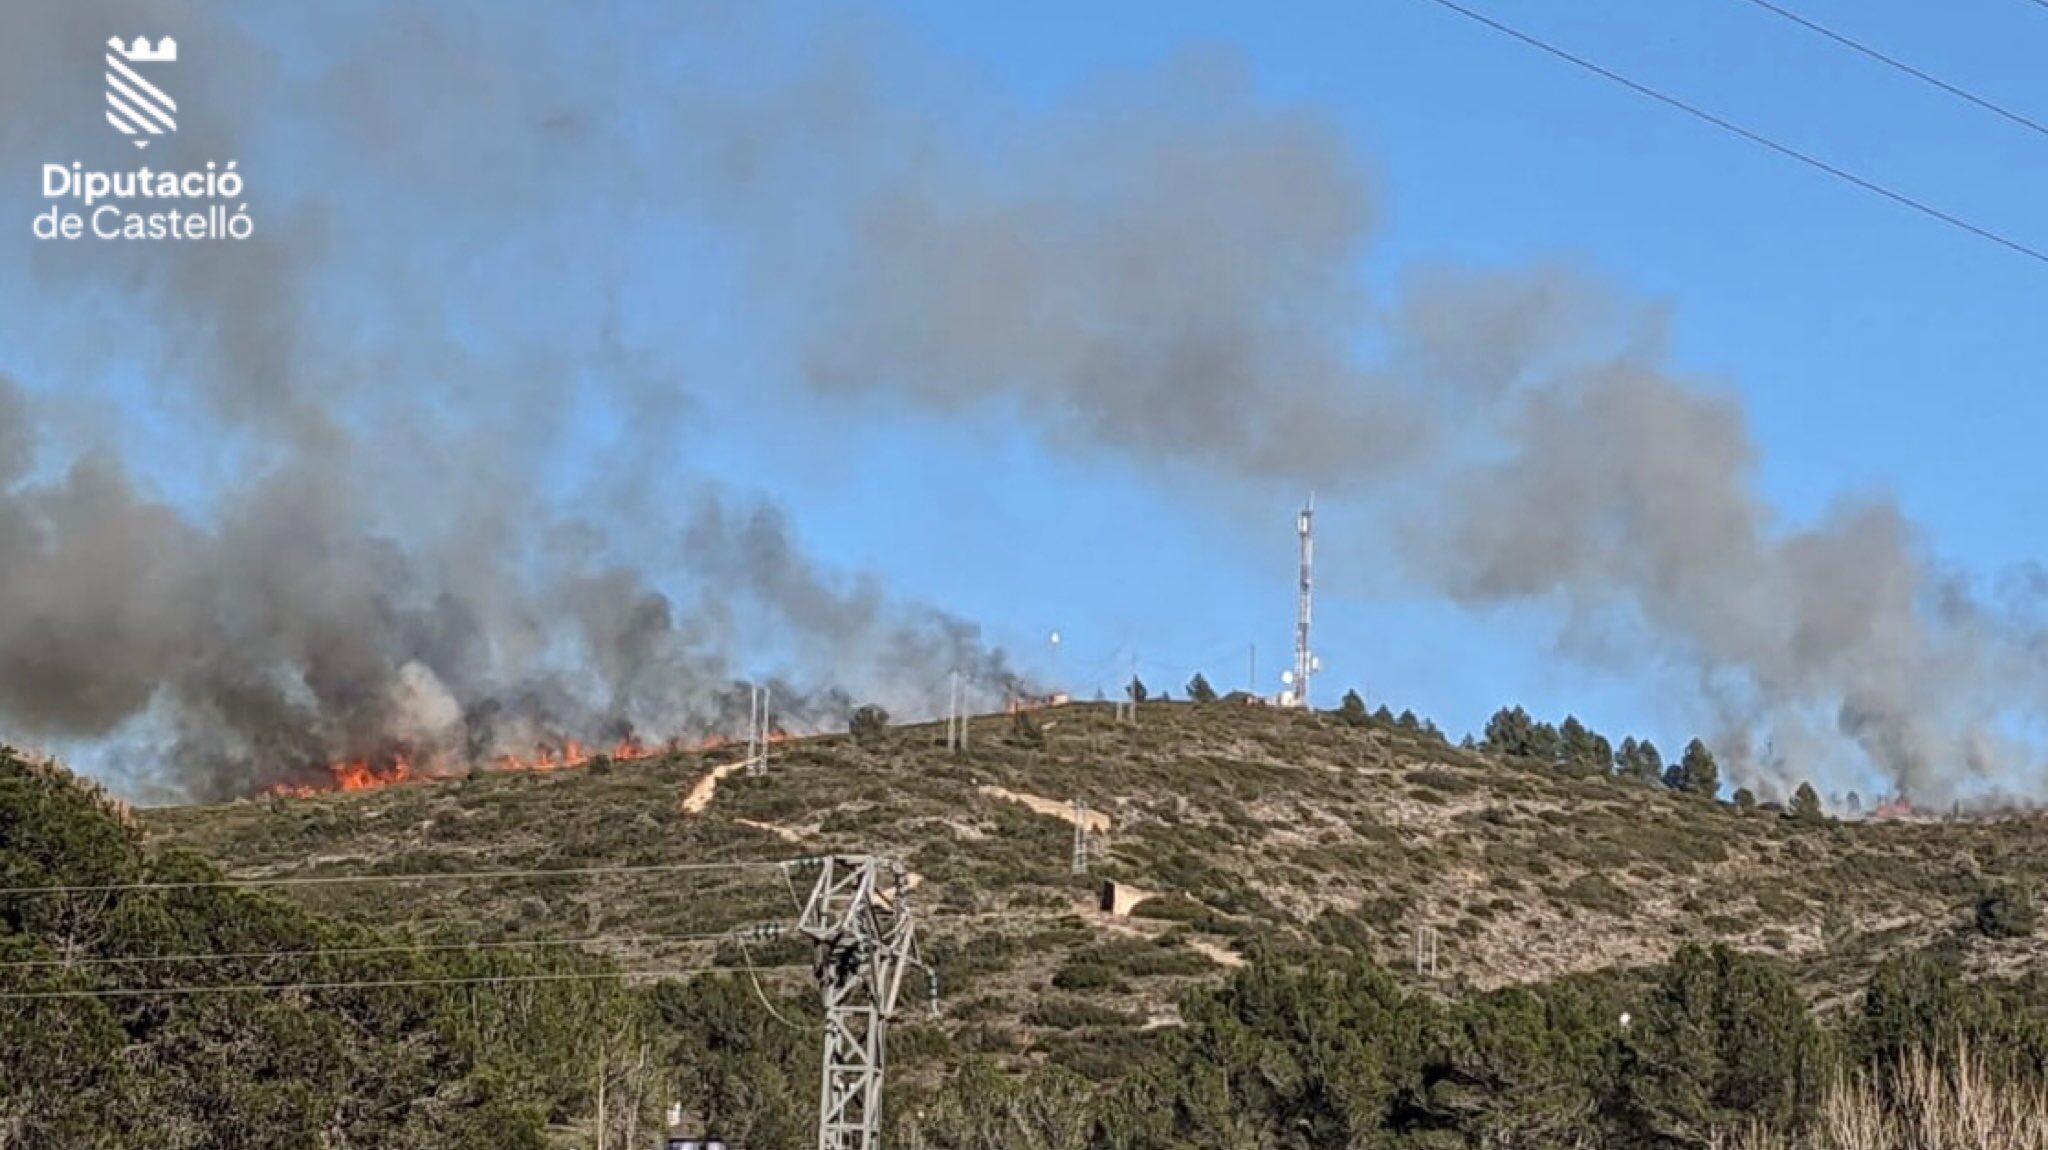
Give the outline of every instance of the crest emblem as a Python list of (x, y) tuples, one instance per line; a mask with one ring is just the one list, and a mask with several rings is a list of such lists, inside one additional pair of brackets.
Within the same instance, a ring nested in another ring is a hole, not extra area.
[(176, 102), (143, 73), (145, 68), (160, 72), (162, 65), (177, 61), (177, 43), (172, 37), (164, 36), (153, 47), (146, 37), (136, 37), (131, 44), (124, 44), (119, 37), (110, 38), (106, 58), (106, 120), (139, 148), (146, 148), (153, 137), (176, 132)]

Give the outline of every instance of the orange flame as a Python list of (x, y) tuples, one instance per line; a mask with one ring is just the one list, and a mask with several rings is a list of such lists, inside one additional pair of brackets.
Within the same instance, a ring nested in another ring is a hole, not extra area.
[(367, 758), (356, 758), (337, 761), (324, 765), (330, 781), (324, 784), (280, 784), (272, 787), (265, 793), (289, 797), (305, 797), (337, 791), (349, 792), (373, 789), (405, 782), (417, 777), (410, 758), (404, 752), (394, 752), (386, 761), (374, 762)]
[[(613, 743), (610, 747), (593, 749), (574, 739), (567, 739), (557, 746), (542, 746), (529, 755), (500, 754), (492, 763), (496, 769), (507, 771), (547, 771), (585, 766), (600, 754), (614, 761), (632, 761), (650, 758), (670, 748), (647, 744), (635, 737), (628, 736)], [(705, 745), (716, 745), (714, 741)]]
[[(325, 777), (313, 783), (283, 783), (269, 786), (263, 794), (291, 798), (304, 798), (330, 793), (369, 790), (409, 782), (461, 776), (462, 767), (431, 761), (418, 765), (406, 751), (395, 751), (376, 759), (361, 757), (338, 760), (323, 765), (319, 770)], [(503, 753), (489, 762), (491, 769), (510, 772), (543, 772), (584, 767), (602, 755), (617, 763), (644, 760), (675, 751), (711, 751), (727, 745), (731, 740), (713, 733), (691, 743), (678, 739), (655, 745), (630, 735), (605, 746), (589, 746), (573, 738), (545, 744), (524, 755)], [(770, 743), (780, 743), (791, 737), (786, 731), (771, 731)]]

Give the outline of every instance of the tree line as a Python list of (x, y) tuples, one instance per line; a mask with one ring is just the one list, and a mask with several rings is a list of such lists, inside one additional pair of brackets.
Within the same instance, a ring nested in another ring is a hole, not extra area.
[(1184, 1024), (1120, 1059), (1114, 1079), (1098, 1082), (1058, 1064), (1021, 1074), (976, 1061), (897, 1111), (898, 1143), (938, 1150), (1178, 1150), (1199, 1146), (1258, 1147), (1267, 1150), (1448, 1150), (1459, 1147), (1665, 1149), (1715, 1146), (1758, 1129), (1793, 1138), (1812, 1131), (1827, 1091), (1851, 1080), (1885, 1083), (1884, 1070), (1929, 1052), (1941, 1059), (1966, 1046), (1979, 1073), (2024, 1084), (2048, 1071), (2048, 983), (2040, 976), (1965, 984), (1958, 955), (1937, 949), (1892, 960), (1873, 973), (1853, 1008), (1828, 1019), (1815, 1018), (1783, 962), (1719, 947), (1687, 945), (1654, 970), (1605, 972), (1448, 1000), (1403, 988), (1387, 972), (1354, 957), (1262, 955), (1220, 987), (1191, 993), (1181, 1005)]

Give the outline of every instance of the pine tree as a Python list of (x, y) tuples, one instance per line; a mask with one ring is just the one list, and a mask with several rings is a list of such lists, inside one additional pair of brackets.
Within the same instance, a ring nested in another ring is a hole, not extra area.
[(1818, 823), (1825, 820), (1825, 815), (1817, 793), (1809, 782), (1802, 782), (1796, 790), (1787, 809), (1792, 818), (1803, 823)]
[(1681, 760), (1666, 771), (1666, 783), (1674, 790), (1699, 797), (1712, 798), (1718, 796), (1720, 784), (1718, 766), (1711, 752), (1700, 739), (1695, 738), (1687, 744)]
[(1487, 722), (1483, 735), (1483, 745), (1487, 750), (1506, 755), (1527, 755), (1531, 753), (1532, 735), (1534, 724), (1527, 713), (1519, 706), (1501, 708)]
[(1608, 770), (1614, 756), (1613, 748), (1605, 737), (1585, 726), (1574, 716), (1568, 716), (1559, 729), (1561, 756), (1564, 762), (1576, 767), (1604, 772)]
[(1340, 703), (1338, 710), (1338, 717), (1348, 725), (1363, 726), (1367, 719), (1367, 710), (1362, 697), (1354, 690), (1347, 690)]
[(1638, 744), (1638, 758), (1634, 773), (1640, 780), (1653, 783), (1661, 780), (1664, 773), (1664, 766), (1660, 752), (1651, 740), (1645, 739)]
[(1186, 692), (1191, 702), (1198, 703), (1208, 703), (1216, 701), (1217, 695), (1214, 689), (1202, 674), (1197, 672), (1186, 686)]
[(1128, 698), (1134, 703), (1144, 703), (1149, 697), (1149, 692), (1142, 680), (1134, 675), (1127, 687)]

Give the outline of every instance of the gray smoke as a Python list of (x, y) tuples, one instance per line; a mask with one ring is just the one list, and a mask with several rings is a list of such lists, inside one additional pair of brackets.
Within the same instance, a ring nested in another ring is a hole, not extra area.
[[(719, 202), (778, 204), (774, 219), (734, 214), (775, 291), (808, 290), (793, 324), (809, 382), (821, 394), (891, 395), (943, 410), (996, 414), (1035, 422), (1048, 443), (1122, 454), (1176, 481), (1192, 472), (1380, 507), (1408, 575), (1469, 606), (1533, 602), (1561, 612), (1561, 651), (1626, 671), (1683, 678), (1740, 778), (1781, 793), (1802, 777), (1857, 786), (1874, 769), (1915, 799), (1990, 801), (2040, 794), (2039, 749), (2017, 735), (2045, 717), (2040, 632), (2026, 609), (1989, 601), (1931, 557), (1921, 531), (1881, 494), (1845, 502), (1812, 523), (1787, 523), (1754, 489), (1755, 449), (1738, 402), (1668, 365), (1658, 309), (1625, 302), (1569, 268), (1414, 270), (1389, 300), (1370, 299), (1360, 286), (1374, 214), (1368, 176), (1334, 131), (1311, 114), (1260, 105), (1228, 61), (1193, 59), (994, 134), (983, 125), (917, 120), (891, 101), (882, 61), (836, 52), (781, 86), (689, 123), (689, 133), (747, 161), (711, 169)], [(922, 92), (922, 107), (975, 108), (971, 91)], [(822, 153), (836, 173), (828, 182), (805, 178)]]
[[(395, 739), (477, 755), (539, 737), (690, 733), (730, 714), (738, 652), (770, 651), (830, 707), (858, 696), (916, 710), (958, 665), (995, 690), (1010, 674), (967, 625), (814, 568), (774, 512), (700, 481), (669, 483), (698, 412), (657, 343), (633, 341), (618, 268), (651, 229), (699, 229), (743, 268), (743, 289), (813, 392), (1027, 421), (1052, 445), (1125, 456), (1176, 482), (1197, 475), (1375, 507), (1408, 575), (1464, 604), (1550, 604), (1569, 655), (1686, 683), (1740, 772), (1767, 785), (1876, 769), (1918, 799), (2036, 795), (2043, 648), (2031, 580), (2016, 576), (1991, 594), (1942, 568), (1892, 501), (1865, 496), (1808, 523), (1786, 522), (1753, 488), (1754, 447), (1737, 403), (1668, 364), (1660, 316), (1567, 269), (1412, 269), (1385, 295), (1368, 289), (1374, 182), (1336, 130), (1313, 114), (1264, 104), (1229, 57), (1196, 55), (1044, 108), (1013, 108), (873, 20), (837, 16), (828, 28), (739, 5), (615, 10), (550, 36), (545, 11), (507, 5), (295, 8), (285, 53), (238, 29), (277, 29), (267, 8), (158, 3), (17, 5), (0, 15), (0, 172), (31, 172), (51, 157), (127, 166), (112, 133), (85, 131), (100, 94), (92, 61), (110, 28), (177, 34), (187, 48), (179, 155), (240, 157), (264, 230), (250, 244), (34, 249), (10, 231), (48, 330), (71, 337), (55, 383), (29, 380), (45, 449), (34, 456), (22, 398), (0, 392), (0, 716), (29, 731), (92, 736), (160, 728), (189, 790), (226, 794)], [(599, 467), (554, 458), (546, 448), (574, 423), (605, 428)]]
[(737, 734), (747, 707), (741, 679), (774, 673), (778, 722), (799, 731), (838, 722), (860, 701), (929, 714), (957, 668), (987, 705), (1018, 684), (974, 626), (817, 566), (772, 507), (689, 473), (692, 401), (661, 353), (624, 335), (618, 274), (658, 184), (610, 128), (634, 82), (618, 64), (636, 34), (624, 26), (558, 46), (497, 4), (426, 14), (407, 6), (312, 9), (292, 23), (288, 65), (237, 29), (264, 26), (263, 10), (168, 1), (15, 6), (0, 15), (0, 171), (28, 175), (50, 160), (125, 170), (138, 158), (97, 123), (99, 48), (110, 34), (178, 37), (181, 135), (145, 157), (169, 166), (238, 158), (259, 233), (246, 243), (36, 246), (25, 230), (40, 200), (12, 175), (0, 196), (8, 263), (25, 273), (20, 299), (69, 351), (34, 379), (0, 381), (0, 723), (11, 737), (98, 745), (136, 791), (216, 798), (322, 779), (327, 762), (396, 756), (451, 769), (560, 746)]
[(87, 455), (47, 482), (25, 478), (20, 391), (0, 380), (0, 446), (14, 463), (0, 478), (0, 709), (15, 730), (37, 737), (105, 737), (144, 715), (159, 720), (166, 738), (151, 746), (140, 778), (202, 797), (225, 797), (280, 783), (318, 782), (328, 761), (404, 754), (451, 769), (561, 746), (570, 739), (601, 746), (629, 737), (651, 742), (738, 731), (745, 706), (735, 613), (752, 612), (781, 643), (780, 660), (801, 676), (775, 682), (778, 721), (790, 730), (840, 723), (855, 703), (872, 699), (910, 713), (929, 712), (955, 667), (990, 701), (1018, 682), (973, 626), (935, 610), (894, 603), (868, 580), (836, 581), (805, 558), (772, 507), (733, 508), (709, 491), (684, 525), (681, 579), (703, 598), (677, 602), (634, 567), (607, 565), (578, 550), (519, 571), (503, 566), (504, 548), (466, 555), (462, 571), (440, 570), (426, 552), (364, 529), (364, 515), (331, 485), (305, 481), (288, 467), (227, 508), (218, 527), (205, 527), (141, 493), (112, 459)]

